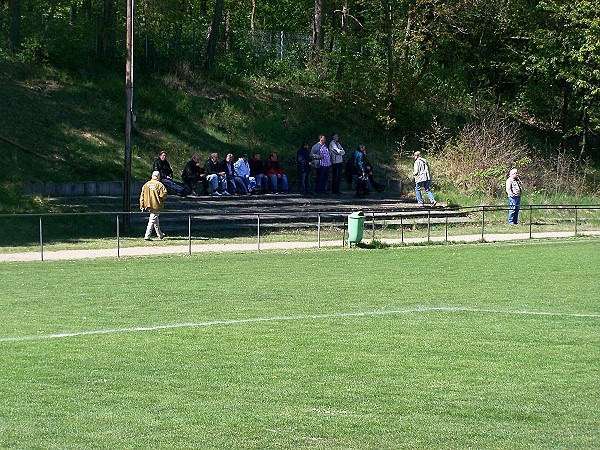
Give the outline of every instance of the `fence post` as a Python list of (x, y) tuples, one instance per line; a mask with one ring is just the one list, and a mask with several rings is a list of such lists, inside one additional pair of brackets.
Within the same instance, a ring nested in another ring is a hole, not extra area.
[(575, 236), (579, 235), (578, 234), (578, 207), (579, 206), (575, 205)]
[(404, 243), (404, 234), (403, 219), (403, 215), (400, 216), (401, 234), (401, 243)]
[(318, 222), (317, 226), (318, 230), (317, 231), (318, 244), (318, 248), (320, 248), (320, 244), (321, 240), (320, 238), (321, 230), (321, 216), (322, 215), (318, 214)]
[(428, 220), (427, 229), (428, 233), (427, 238), (427, 242), (430, 242), (430, 237), (431, 219), (431, 211), (429, 208), (428, 213)]
[(372, 215), (372, 240), (375, 240), (375, 214), (373, 210)]
[(260, 216), (261, 215), (257, 214), (257, 250), (259, 254), (260, 252)]
[(532, 239), (532, 206), (530, 203), (529, 208), (529, 238)]
[(446, 213), (445, 222), (445, 240), (447, 243), (448, 239), (448, 216)]
[(345, 240), (347, 223), (347, 219), (346, 214), (344, 214), (343, 227), (343, 233), (342, 244), (342, 248), (346, 247), (345, 246)]
[(120, 258), (120, 231), (119, 214), (117, 214), (116, 217), (116, 222), (117, 242), (117, 257)]
[(44, 260), (43, 255), (43, 233), (42, 216), (40, 216), (39, 219), (39, 228), (40, 248), (40, 256), (42, 262)]
[(484, 241), (485, 225), (485, 207), (486, 206), (482, 205), (482, 214), (481, 233), (481, 240)]
[(191, 228), (191, 214), (188, 214), (188, 255), (191, 256), (192, 250)]

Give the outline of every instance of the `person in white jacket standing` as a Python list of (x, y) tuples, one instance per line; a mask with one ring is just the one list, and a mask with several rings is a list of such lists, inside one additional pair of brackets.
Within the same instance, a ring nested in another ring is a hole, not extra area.
[(337, 195), (341, 195), (341, 189), (340, 191), (342, 177), (343, 161), (343, 155), (346, 153), (342, 146), (339, 142), (339, 135), (335, 132), (331, 137), (329, 148), (331, 162), (332, 172), (332, 194)]
[(418, 205), (423, 207), (424, 201), (421, 192), (423, 188), (430, 202), (431, 206), (435, 206), (437, 203), (430, 189), (431, 179), (429, 168), (427, 161), (421, 157), (420, 151), (414, 151), (414, 158), (415, 159), (413, 172), (415, 179), (415, 189)]

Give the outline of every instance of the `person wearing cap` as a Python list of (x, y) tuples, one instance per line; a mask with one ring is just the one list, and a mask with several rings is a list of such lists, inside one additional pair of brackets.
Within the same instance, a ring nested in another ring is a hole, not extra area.
[(164, 208), (164, 201), (167, 197), (167, 190), (160, 180), (160, 171), (153, 171), (151, 180), (150, 180), (143, 185), (140, 196), (140, 210), (150, 212), (149, 219), (144, 238), (147, 241), (151, 241), (152, 229), (154, 229), (158, 238), (162, 240), (164, 237), (164, 233), (160, 230), (159, 217), (160, 213)]
[(518, 174), (518, 170), (514, 168), (510, 170), (509, 175), (506, 181), (506, 191), (508, 198), (509, 205), (508, 218), (508, 224), (517, 224), (521, 201), (521, 197), (523, 190)]
[(173, 171), (168, 160), (167, 159), (167, 155), (165, 151), (161, 151), (158, 158), (156, 158), (153, 164), (153, 171), (158, 171), (163, 184), (167, 189), (170, 189), (180, 196), (185, 196), (185, 188), (173, 181)]

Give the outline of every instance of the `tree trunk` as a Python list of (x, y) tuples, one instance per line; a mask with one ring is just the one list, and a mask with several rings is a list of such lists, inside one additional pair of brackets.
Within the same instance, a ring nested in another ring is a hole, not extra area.
[(581, 147), (580, 151), (579, 160), (583, 159), (583, 156), (586, 151), (587, 143), (587, 139), (589, 123), (588, 107), (586, 105), (583, 110), (582, 125), (582, 134)]
[(104, 0), (103, 5), (103, 13), (101, 21), (100, 38), (99, 47), (103, 56), (107, 57), (111, 57), (115, 55), (116, 47), (116, 21), (117, 23), (115, 0)]
[(382, 0), (382, 5), (385, 15), (386, 46), (387, 54), (387, 83), (386, 92), (389, 99), (391, 99), (393, 92), (394, 65), (393, 60), (394, 45), (393, 36), (393, 9), (391, 3), (387, 0)]
[(223, 0), (216, 0), (212, 23), (208, 39), (207, 48), (207, 54), (204, 66), (207, 70), (213, 67), (214, 63), (217, 41), (218, 41), (219, 29), (222, 16), (223, 4)]
[(345, 59), (347, 51), (348, 31), (348, 25), (350, 4), (350, 0), (344, 0), (344, 4), (342, 12), (342, 20), (341, 25), (342, 35), (340, 51), (340, 62), (339, 62), (336, 74), (336, 81), (340, 81), (343, 76)]
[(9, 25), (8, 40), (8, 48), (11, 53), (15, 53), (17, 51), (20, 44), (20, 27), (21, 11), (20, 0), (8, 0)]
[(567, 140), (569, 129), (569, 124), (568, 119), (570, 98), (571, 94), (571, 85), (567, 82), (565, 82), (563, 88), (563, 103), (561, 113), (561, 129), (562, 135), (561, 144), (561, 148), (564, 152), (567, 147)]
[(231, 21), (230, 17), (231, 17), (229, 12), (228, 11), (225, 15), (225, 48), (226, 52), (230, 51), (232, 47), (232, 34), (230, 21)]
[(48, 18), (47, 19), (40, 40), (40, 45), (38, 51), (38, 56), (41, 56), (43, 53), (46, 40), (49, 29), (55, 13), (58, 0), (53, 0)]
[(320, 61), (322, 51), (324, 43), (323, 25), (324, 7), (324, 0), (315, 0), (314, 14), (312, 28), (312, 59), (314, 63)]
[(250, 25), (250, 29), (252, 33), (253, 35), (255, 31), (256, 6), (256, 0), (252, 0), (251, 14)]

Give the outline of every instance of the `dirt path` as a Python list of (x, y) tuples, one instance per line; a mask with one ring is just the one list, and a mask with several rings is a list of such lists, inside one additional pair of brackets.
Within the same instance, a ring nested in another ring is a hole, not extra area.
[[(342, 247), (342, 240), (310, 242), (291, 242), (261, 243), (259, 248), (258, 243), (246, 244), (197, 244), (189, 245), (155, 246), (149, 243), (135, 247), (86, 250), (66, 250), (35, 252), (7, 253), (0, 253), (0, 262), (10, 262), (68, 260), (90, 259), (106, 257), (134, 257), (167, 254), (179, 254), (186, 255), (190, 253), (215, 252), (254, 252), (270, 250), (319, 248), (320, 247)], [(516, 233), (512, 234), (484, 234), (485, 241), (490, 242), (525, 240), (530, 238), (529, 233)], [(575, 237), (573, 232), (532, 233), (532, 239), (557, 238)], [(461, 235), (448, 237), (448, 242), (477, 242), (481, 239), (481, 235)], [(405, 238), (403, 243), (412, 244), (426, 242), (428, 238)], [(399, 239), (381, 239), (380, 242), (391, 244), (399, 244), (403, 242)], [(600, 231), (579, 232), (578, 235), (593, 236), (600, 236)], [(443, 242), (446, 238), (440, 237), (431, 237), (430, 242)], [(371, 239), (364, 239), (363, 243), (369, 243)]]

